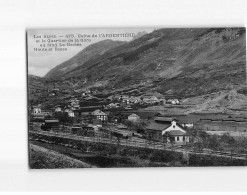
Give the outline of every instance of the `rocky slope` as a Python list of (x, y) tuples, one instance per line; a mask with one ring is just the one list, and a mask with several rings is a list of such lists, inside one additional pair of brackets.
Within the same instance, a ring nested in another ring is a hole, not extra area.
[[(130, 42), (125, 43), (97, 55), (93, 55), (89, 60), (82, 60), (74, 67), (74, 58), (66, 62), (67, 66), (72, 65), (72, 69), (68, 68), (62, 75), (60, 70), (56, 72), (56, 68), (49, 73), (46, 78), (50, 75), (60, 75), (59, 79), (68, 80), (77, 88), (84, 88), (93, 87), (101, 90), (106, 93), (129, 89), (134, 90), (147, 92), (152, 91), (156, 91), (163, 94), (168, 91), (172, 91), (182, 98), (196, 96), (215, 92), (223, 90), (230, 90), (240, 87), (246, 83), (246, 37), (245, 28), (237, 28), (203, 29), (198, 28), (194, 29), (162, 29), (154, 31)], [(60, 65), (60, 68), (64, 66)]]
[(117, 46), (124, 44), (126, 42), (119, 41), (105, 40), (90, 45), (84, 49), (76, 55), (70, 59), (57, 66), (48, 72), (45, 76), (45, 78), (63, 77), (68, 72), (73, 70), (74, 68), (82, 65), (91, 58), (94, 58), (98, 56), (96, 55), (101, 55), (108, 50)]
[(232, 113), (236, 113), (236, 111), (241, 112), (245, 112), (246, 114), (247, 108), (247, 96), (237, 92), (236, 90), (232, 90), (228, 91), (228, 90), (218, 92), (214, 93), (195, 97), (186, 99), (182, 102), (182, 105), (191, 105), (190, 110), (190, 112), (205, 112), (203, 111), (211, 112)]

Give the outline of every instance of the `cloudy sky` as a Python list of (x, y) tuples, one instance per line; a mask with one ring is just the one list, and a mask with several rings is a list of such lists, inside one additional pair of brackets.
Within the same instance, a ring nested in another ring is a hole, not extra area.
[(95, 38), (91, 38), (91, 42), (81, 42), (81, 46), (77, 46), (67, 47), (67, 51), (35, 51), (34, 48), (40, 48), (40, 43), (37, 43), (38, 38), (34, 38), (34, 36), (55, 35), (63, 37), (65, 40), (65, 35), (72, 34), (76, 36), (79, 34), (85, 34), (89, 35), (96, 34), (113, 34), (132, 33), (136, 34), (139, 32), (145, 31), (148, 33), (152, 32), (155, 28), (126, 28), (124, 29), (54, 29), (50, 30), (44, 29), (31, 29), (27, 31), (28, 43), (28, 70), (29, 74), (40, 76), (43, 76), (50, 70), (61, 63), (69, 59), (75, 55), (83, 49), (89, 45), (106, 39), (118, 40), (123, 41), (130, 41), (133, 37), (123, 37), (105, 38), (99, 37)]

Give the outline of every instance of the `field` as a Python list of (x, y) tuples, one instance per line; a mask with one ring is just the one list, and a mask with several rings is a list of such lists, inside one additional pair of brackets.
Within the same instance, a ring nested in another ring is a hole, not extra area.
[(65, 168), (88, 168), (93, 167), (88, 164), (78, 160), (72, 158), (65, 155), (52, 150), (41, 147), (36, 145), (30, 144), (30, 164), (30, 168), (36, 169), (40, 169), (47, 168), (45, 169)]

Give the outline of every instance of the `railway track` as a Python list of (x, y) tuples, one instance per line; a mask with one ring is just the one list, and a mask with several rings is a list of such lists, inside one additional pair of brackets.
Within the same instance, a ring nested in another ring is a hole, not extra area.
[(194, 154), (210, 155), (213, 156), (223, 157), (235, 159), (247, 160), (247, 155), (245, 154), (239, 154), (227, 152), (218, 151), (206, 150), (202, 150), (198, 151), (190, 149), (183, 148), (183, 146), (177, 146), (165, 145), (159, 142), (150, 142), (150, 141), (138, 138), (123, 139), (111, 138), (112, 139), (101, 137), (91, 137), (79, 136), (74, 134), (59, 132), (34, 131), (30, 131), (30, 133), (38, 134), (40, 135), (53, 136), (63, 138), (67, 138), (75, 140), (99, 143), (110, 144), (126, 146), (141, 148), (145, 148), (157, 150), (162, 150), (178, 152)]

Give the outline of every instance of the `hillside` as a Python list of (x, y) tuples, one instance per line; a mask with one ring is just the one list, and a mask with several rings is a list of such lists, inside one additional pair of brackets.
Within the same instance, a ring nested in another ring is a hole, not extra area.
[[(212, 93), (224, 90), (231, 90), (246, 84), (246, 49), (245, 45), (246, 39), (246, 35), (245, 28), (227, 28), (213, 29), (198, 28), (194, 29), (160, 29), (144, 35), (139, 38), (129, 42), (121, 43), (113, 48), (94, 56), (92, 51), (86, 58), (80, 57), (87, 53), (84, 50), (68, 61), (67, 61), (50, 71), (45, 78), (53, 77), (57, 78), (56, 82), (67, 81), (74, 89), (96, 88), (103, 93), (107, 94), (110, 93), (134, 91), (137, 93), (156, 91), (162, 94), (170, 91), (182, 98), (190, 97)], [(97, 44), (94, 44), (85, 49), (91, 51), (90, 47), (96, 48)], [(98, 52), (104, 50), (101, 43), (102, 48), (93, 50)]]
[(200, 96), (186, 99), (182, 102), (182, 105), (191, 105), (190, 112), (212, 112), (231, 113), (236, 113), (236, 111), (240, 111), (245, 112), (247, 111), (247, 96), (244, 95), (239, 93), (235, 90), (231, 90), (229, 91), (226, 90), (222, 91), (210, 94)]
[(63, 77), (68, 72), (73, 70), (74, 68), (82, 65), (91, 58), (97, 57), (97, 55), (101, 55), (102, 54), (108, 50), (117, 46), (124, 44), (126, 42), (119, 41), (105, 40), (90, 45), (81, 51), (76, 55), (70, 59), (57, 66), (48, 72), (44, 77), (46, 78)]
[(41, 100), (44, 95), (45, 97), (46, 89), (44, 87), (44, 79), (40, 77), (28, 74), (27, 81), (28, 79), (28, 98), (30, 103), (38, 101), (40, 98)]

